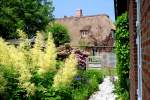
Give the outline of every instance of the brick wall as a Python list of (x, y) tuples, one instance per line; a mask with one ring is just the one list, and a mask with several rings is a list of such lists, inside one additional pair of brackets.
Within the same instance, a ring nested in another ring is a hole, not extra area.
[(142, 39), (142, 78), (143, 78), (142, 80), (143, 84), (142, 82), (143, 88), (143, 100), (150, 100), (150, 1), (148, 0), (140, 0), (142, 1), (141, 6), (141, 23)]
[(130, 100), (137, 100), (137, 91), (136, 93), (137, 85), (137, 54), (136, 39), (136, 0), (129, 0), (129, 24), (130, 40)]
[[(150, 100), (150, 1), (148, 0), (141, 0), (141, 23), (142, 45), (142, 83), (142, 96), (143, 100)], [(137, 88), (137, 55), (136, 38), (136, 4), (135, 0), (130, 0), (129, 3), (129, 20), (130, 42), (130, 94), (131, 100), (136, 100), (137, 98), (136, 90)]]

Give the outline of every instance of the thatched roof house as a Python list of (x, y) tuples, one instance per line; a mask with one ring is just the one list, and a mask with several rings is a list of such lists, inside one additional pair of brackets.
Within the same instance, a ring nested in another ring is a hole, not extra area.
[(111, 20), (108, 15), (104, 14), (95, 15), (87, 16), (83, 16), (82, 11), (81, 9), (80, 9), (76, 11), (76, 15), (70, 17), (64, 16), (64, 18), (62, 18), (56, 19), (56, 22), (62, 24), (68, 28), (70, 35), (71, 39), (71, 43), (70, 43), (72, 47), (83, 47), (93, 55), (98, 52), (111, 52), (114, 46), (114, 34), (115, 26)]
[[(82, 11), (80, 8), (76, 13), (76, 16), (67, 17), (66, 15), (64, 18), (55, 19), (57, 20), (55, 21), (61, 24), (62, 24), (68, 28), (70, 34), (71, 40), (71, 45), (74, 46), (78, 46), (76, 47), (83, 45), (81, 42), (83, 39), (85, 43), (83, 44), (86, 46), (113, 46), (113, 38), (109, 38), (109, 40), (108, 37), (112, 37), (112, 33), (115, 29), (115, 27), (113, 23), (110, 19), (108, 15), (104, 14), (96, 15), (87, 16), (83, 16)], [(103, 43), (104, 41), (107, 42), (109, 41), (110, 39), (111, 43)], [(106, 40), (107, 38), (107, 41), (104, 40)]]

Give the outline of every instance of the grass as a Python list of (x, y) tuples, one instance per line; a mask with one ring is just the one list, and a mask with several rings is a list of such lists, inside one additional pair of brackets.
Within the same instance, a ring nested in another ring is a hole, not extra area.
[(90, 68), (87, 70), (95, 69), (96, 70), (100, 70), (104, 76), (117, 76), (116, 68), (103, 67), (99, 68)]
[(117, 68), (112, 68), (104, 67), (100, 69), (103, 75), (106, 76), (117, 76), (116, 69)]

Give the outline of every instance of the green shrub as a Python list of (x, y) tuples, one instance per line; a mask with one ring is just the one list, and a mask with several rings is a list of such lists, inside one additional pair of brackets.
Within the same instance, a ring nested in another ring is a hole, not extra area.
[(48, 30), (47, 31), (51, 33), (52, 33), (52, 35), (54, 39), (54, 44), (55, 42), (56, 47), (60, 47), (59, 46), (64, 44), (70, 42), (69, 32), (68, 31), (66, 27), (58, 23), (54, 23), (52, 24), (50, 25), (52, 26), (48, 26)]
[(86, 76), (90, 78), (94, 78), (95, 77), (98, 82), (101, 83), (103, 78), (103, 76), (101, 70), (91, 69), (89, 71), (88, 69), (85, 73)]
[(60, 60), (57, 60), (56, 64), (56, 68), (59, 69), (64, 66), (64, 62)]
[(91, 94), (95, 91), (98, 90), (98, 86), (101, 81), (102, 83), (103, 76), (100, 70), (96, 70), (92, 69), (94, 70), (79, 71), (79, 73), (77, 77), (78, 78), (74, 80), (73, 85), (74, 91), (73, 89), (72, 94), (73, 100), (84, 100), (88, 99)]
[[(37, 98), (42, 99), (40, 98), (44, 97), (44, 93), (52, 86), (54, 74), (56, 73), (55, 63), (56, 61), (56, 54), (55, 50), (56, 50), (55, 46), (53, 42), (53, 40), (50, 35), (48, 41), (47, 39), (46, 47), (43, 52), (41, 49), (42, 48), (40, 44), (41, 42), (41, 36), (39, 32), (38, 33), (34, 47), (31, 49), (32, 48), (27, 49), (23, 47), (27, 45), (25, 45), (25, 42), (19, 43), (21, 44), (17, 47), (16, 47), (12, 45), (7, 45), (7, 44), (1, 37), (0, 40), (0, 71), (1, 69), (0, 76), (1, 76), (0, 81), (0, 88), (4, 91), (0, 91), (0, 97), (3, 93), (2, 99), (4, 97), (9, 100), (11, 99), (18, 100), (26, 99)], [(21, 31), (20, 31), (20, 32), (24, 33)], [(3, 82), (3, 83), (1, 82), (2, 80)]]
[(115, 99), (120, 100), (130, 100), (129, 91), (126, 90), (120, 87), (117, 81), (115, 83), (115, 91), (113, 91), (117, 94), (117, 98)]
[[(67, 58), (65, 62), (57, 62), (56, 59), (56, 50), (51, 34), (49, 34), (49, 37), (45, 43), (46, 44), (44, 50), (43, 47), (42, 48), (43, 40), (42, 36), (40, 32), (38, 32), (35, 41), (33, 48), (32, 47), (31, 49), (24, 36), (22, 35), (21, 39), (25, 39), (25, 41), (21, 43), (18, 47), (16, 47), (12, 45), (7, 45), (7, 44), (1, 37), (0, 40), (0, 74), (0, 98), (3, 98), (9, 100), (64, 100), (84, 100), (88, 98), (92, 93), (98, 89), (98, 85), (102, 80), (103, 76), (100, 70), (81, 70), (77, 69), (77, 60), (75, 54), (73, 53)], [(24, 34), (24, 32), (20, 31), (17, 32), (22, 32), (19, 34)]]
[[(128, 29), (129, 31), (128, 22), (128, 15), (129, 14), (125, 13), (123, 14), (117, 18), (116, 22), (116, 26), (115, 41), (116, 39), (115, 43), (115, 47), (117, 58), (117, 70), (118, 80), (117, 84), (119, 84), (115, 87), (120, 90), (116, 92), (120, 95), (118, 96), (124, 96), (119, 94), (121, 93), (125, 95), (129, 92), (129, 33)], [(127, 92), (124, 92), (125, 91)]]

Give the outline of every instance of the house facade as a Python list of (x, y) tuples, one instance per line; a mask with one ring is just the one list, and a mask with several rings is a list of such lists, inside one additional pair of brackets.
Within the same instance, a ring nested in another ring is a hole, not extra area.
[[(123, 0), (123, 1), (128, 3), (126, 5), (127, 9), (120, 11), (116, 6), (115, 7), (117, 10), (117, 12), (121, 13), (125, 12), (125, 10), (128, 10), (129, 14), (129, 23), (130, 41), (130, 81), (130, 100), (150, 100), (150, 1), (148, 0)], [(118, 6), (124, 5), (124, 3), (119, 2), (118, 4), (119, 0), (114, 0), (116, 5), (120, 5)]]
[(70, 43), (72, 47), (83, 48), (91, 54), (94, 55), (96, 55), (101, 52), (112, 52), (112, 50), (114, 46), (114, 40), (113, 33), (115, 29), (115, 27), (113, 23), (110, 19), (108, 15), (105, 14), (95, 15), (88, 16), (84, 16), (81, 9), (78, 9), (76, 12), (75, 16), (71, 16), (71, 17), (64, 16), (64, 18), (62, 18), (56, 19), (56, 22), (61, 24), (67, 27), (68, 30), (70, 34), (71, 39), (71, 43)]

